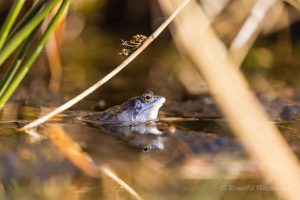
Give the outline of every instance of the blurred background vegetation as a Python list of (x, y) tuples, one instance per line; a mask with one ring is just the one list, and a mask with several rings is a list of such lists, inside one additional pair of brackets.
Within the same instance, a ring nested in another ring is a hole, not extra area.
[[(121, 50), (120, 43), (122, 39), (129, 39), (134, 34), (138, 33), (149, 36), (166, 18), (162, 13), (157, 2), (144, 0), (119, 1), (115, 0), (109, 1), (77, 0), (72, 2), (62, 29), (57, 33), (59, 58), (62, 66), (62, 77), (52, 78), (60, 85), (59, 90), (49, 87), (50, 80), (55, 74), (51, 74), (51, 67), (55, 68), (58, 63), (48, 61), (52, 59), (44, 52), (23, 82), (13, 99), (24, 100), (38, 106), (46, 103), (47, 98), (53, 98), (52, 93), (60, 95), (49, 102), (53, 103), (61, 97), (68, 99), (79, 93), (105, 75), (125, 59), (117, 53)], [(297, 55), (299, 51), (299, 11), (289, 4), (281, 1), (273, 5), (262, 25), (262, 32), (250, 50), (242, 64), (241, 68), (252, 86), (258, 93), (270, 92), (277, 93), (271, 95), (281, 95), (298, 100), (300, 95), (297, 91), (300, 86), (298, 77), (299, 71)], [(193, 66), (176, 48), (169, 33), (165, 31), (145, 52), (120, 74), (102, 87), (101, 94), (96, 92), (87, 99), (98, 100), (104, 97), (108, 99), (108, 105), (113, 104), (147, 89), (151, 89), (168, 98), (179, 100), (190, 95), (197, 95), (207, 91), (205, 82), (198, 81), (199, 75)], [(249, 1), (239, 2), (222, 0), (213, 2), (202, 0), (201, 3), (218, 35), (228, 47), (245, 21), (255, 1)], [(9, 1), (1, 1), (1, 21), (3, 22), (13, 2)], [(18, 19), (29, 9), (34, 1), (27, 1)], [(43, 101), (41, 97), (46, 97)], [(2, 67), (2, 71), (6, 68)]]

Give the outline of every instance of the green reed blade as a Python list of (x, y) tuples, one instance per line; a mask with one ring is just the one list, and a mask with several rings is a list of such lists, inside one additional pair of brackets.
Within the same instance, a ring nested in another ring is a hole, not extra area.
[(16, 0), (13, 5), (9, 12), (8, 16), (7, 16), (3, 25), (0, 32), (0, 50), (2, 49), (3, 45), (4, 44), (7, 37), (15, 21), (23, 6), (25, 2), (25, 0)]
[(9, 38), (10, 38), (17, 32), (25, 26), (36, 14), (40, 11), (42, 7), (47, 1), (48, 0), (41, 0), (39, 1), (33, 5), (30, 9), (25, 15), (15, 26), (12, 30), (10, 34), (9, 33)]
[(38, 26), (29, 36), (23, 44), (13, 62), (9, 67), (7, 71), (4, 76), (3, 80), (1, 80), (0, 85), (0, 99), (4, 93), (11, 83), (21, 64), (24, 57), (32, 42), (34, 37), (40, 26)]
[(50, 0), (45, 6), (44, 10), (42, 11), (30, 20), (26, 26), (25, 26), (10, 39), (3, 48), (0, 52), (0, 67), (3, 63), (20, 44), (41, 22), (47, 15), (51, 11), (58, 1), (59, 0)]
[(47, 41), (50, 35), (53, 31), (62, 15), (66, 7), (70, 4), (70, 0), (63, 0), (63, 1), (59, 9), (56, 14), (51, 21), (49, 25), (39, 41), (38, 45), (33, 51), (27, 61), (23, 64), (21, 69), (20, 70), (17, 74), (12, 83), (8, 88), (0, 99), (0, 109), (2, 109), (5, 104), (10, 97), (16, 89), (25, 76), (28, 71), (34, 62), (41, 52)]

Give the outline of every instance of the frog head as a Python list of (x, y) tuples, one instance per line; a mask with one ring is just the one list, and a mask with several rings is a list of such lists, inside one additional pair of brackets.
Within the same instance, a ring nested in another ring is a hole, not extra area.
[(165, 102), (166, 101), (165, 97), (161, 96), (154, 95), (152, 91), (148, 90), (147, 90), (140, 96), (131, 99), (127, 102), (131, 104), (130, 108), (132, 109), (132, 121), (144, 121), (153, 120), (157, 118), (158, 112), (161, 107)]

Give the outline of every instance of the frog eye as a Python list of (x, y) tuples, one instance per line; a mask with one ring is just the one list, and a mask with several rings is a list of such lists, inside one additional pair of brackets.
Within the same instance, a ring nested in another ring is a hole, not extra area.
[(146, 94), (143, 96), (143, 100), (146, 102), (151, 102), (152, 100), (152, 95), (150, 94)]

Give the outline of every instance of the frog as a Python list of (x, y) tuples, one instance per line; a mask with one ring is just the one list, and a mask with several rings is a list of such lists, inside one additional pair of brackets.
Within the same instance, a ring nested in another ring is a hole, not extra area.
[(100, 112), (81, 117), (80, 119), (87, 122), (98, 123), (136, 123), (145, 122), (157, 119), (158, 113), (159, 110), (166, 101), (166, 97), (156, 95), (150, 90), (146, 90), (142, 95), (131, 98), (120, 105), (117, 105)]

